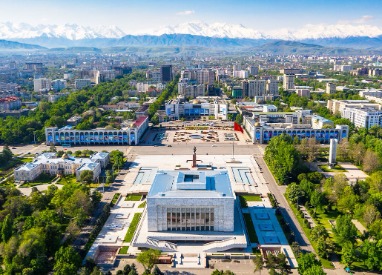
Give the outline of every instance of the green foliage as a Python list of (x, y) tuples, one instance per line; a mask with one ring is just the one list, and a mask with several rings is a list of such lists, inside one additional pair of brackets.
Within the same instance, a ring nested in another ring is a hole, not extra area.
[[(301, 254), (300, 257), (297, 258), (298, 266), (298, 270), (299, 274), (311, 274), (313, 273), (309, 273), (312, 268), (323, 271), (322, 270), (321, 265), (319, 261), (316, 259), (314, 254), (312, 253), (303, 253), (305, 254)], [(317, 274), (321, 274), (323, 273), (319, 273)]]
[(81, 264), (81, 259), (79, 255), (73, 248), (69, 246), (70, 247), (62, 247), (56, 252), (55, 257), (55, 263), (54, 268), (55, 274), (61, 275), (71, 274), (75, 274), (79, 268)]
[(124, 162), (124, 159), (123, 152), (122, 152), (118, 150), (114, 150), (110, 152), (110, 161), (113, 167), (113, 169), (119, 170), (119, 168), (123, 166)]
[(86, 171), (82, 171), (80, 175), (80, 180), (81, 182), (89, 184), (89, 183), (93, 182), (93, 175), (94, 177), (93, 171), (89, 170), (84, 170)]
[[(176, 96), (177, 94), (177, 84), (180, 76), (178, 75), (176, 76), (175, 76), (174, 80), (168, 83), (166, 87), (158, 97), (156, 101), (149, 106), (148, 111), (148, 112), (150, 119), (152, 119), (156, 113), (164, 103), (167, 100), (171, 97)], [(159, 120), (156, 119), (151, 121), (155, 124), (159, 123)]]
[(5, 218), (2, 224), (1, 232), (2, 240), (3, 242), (7, 242), (11, 237), (13, 232), (13, 221), (9, 213)]
[(294, 145), (291, 137), (284, 134), (276, 137), (273, 137), (266, 148), (264, 158), (268, 166), (272, 172), (278, 183), (283, 184), (287, 183), (291, 180), (298, 170), (299, 158), (299, 154)]
[(229, 270), (224, 270), (226, 271), (215, 269), (217, 270), (215, 270), (210, 274), (213, 275), (235, 275), (235, 273), (233, 273), (233, 272)]
[(5, 274), (47, 274), (54, 266), (57, 270), (56, 274), (73, 274), (71, 270), (77, 271), (77, 266), (75, 269), (71, 269), (70, 263), (59, 262), (60, 256), (67, 255), (74, 255), (71, 250), (65, 254), (63, 251), (57, 252), (69, 221), (77, 223), (81, 225), (90, 213), (91, 205), (91, 201), (89, 193), (89, 189), (82, 185), (69, 183), (60, 190), (55, 186), (49, 186), (45, 192), (40, 192), (35, 188), (29, 197), (22, 196), (17, 190), (9, 188), (5, 189), (0, 189), (0, 217), (2, 241), (0, 245), (1, 248), (2, 260), (1, 264), (5, 267)]
[(136, 258), (138, 262), (142, 264), (145, 270), (146, 269), (151, 270), (156, 262), (161, 253), (160, 250), (151, 249), (147, 249), (149, 250), (144, 251), (139, 254), (138, 254), (137, 258)]
[(138, 225), (140, 218), (142, 214), (143, 213), (135, 213), (131, 223), (130, 224), (129, 228), (124, 239), (125, 242), (130, 242), (132, 239), (135, 231)]
[(337, 216), (339, 217), (336, 220), (336, 224), (334, 229), (333, 229), (337, 243), (343, 244), (347, 242), (350, 242), (354, 243), (357, 236), (357, 230), (353, 223), (352, 224), (351, 217), (348, 215)]
[[(9, 116), (5, 118), (0, 118), (0, 143), (8, 144), (29, 143), (34, 140), (34, 132), (38, 142), (44, 141), (44, 127), (54, 126), (61, 127), (65, 125), (67, 119), (76, 114), (81, 114), (93, 107), (109, 103), (112, 97), (122, 95), (122, 91), (131, 89), (129, 82), (135, 79), (140, 79), (144, 78), (144, 73), (135, 72), (129, 75), (111, 82), (107, 82), (99, 84), (94, 87), (71, 93), (67, 96), (60, 98), (57, 102), (53, 103), (44, 102), (34, 111), (29, 112), (28, 116), (14, 117)], [(90, 118), (86, 123), (92, 123)]]

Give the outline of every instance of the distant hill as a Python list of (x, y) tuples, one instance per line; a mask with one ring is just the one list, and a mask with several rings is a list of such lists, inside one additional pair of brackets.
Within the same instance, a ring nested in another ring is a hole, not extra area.
[(294, 54), (299, 55), (349, 55), (367, 53), (371, 53), (378, 52), (375, 50), (364, 50), (347, 48), (333, 47), (327, 47), (319, 45), (313, 44), (304, 43), (293, 41), (286, 41), (281, 40), (273, 42), (264, 44), (256, 48), (256, 51), (260, 53), (265, 53), (277, 55), (290, 55)]
[[(361, 45), (362, 39), (358, 37), (348, 38), (313, 39), (304, 41), (291, 41), (268, 39), (226, 38), (211, 37), (186, 34), (164, 34), (159, 36), (151, 35), (127, 35), (121, 38), (101, 38), (72, 40), (64, 38), (36, 37), (37, 38), (18, 39), (18, 42), (41, 45), (51, 49), (49, 51), (66, 52), (84, 51), (101, 52), (120, 52), (129, 51), (134, 48), (140, 53), (153, 54), (151, 53), (160, 54), (159, 49), (165, 50), (161, 54), (168, 53), (181, 54), (192, 50), (214, 52), (221, 51), (222, 53), (251, 52), (285, 55), (293, 54), (308, 55), (314, 54), (319, 55), (326, 54), (337, 55), (380, 54), (382, 47), (382, 38), (374, 38), (364, 37), (374, 47), (362, 48)], [(354, 42), (347, 44), (346, 40)], [(29, 47), (40, 47), (31, 45)]]
[(44, 47), (37, 45), (21, 43), (12, 41), (4, 40), (0, 40), (0, 49), (3, 50), (40, 50), (45, 49)]

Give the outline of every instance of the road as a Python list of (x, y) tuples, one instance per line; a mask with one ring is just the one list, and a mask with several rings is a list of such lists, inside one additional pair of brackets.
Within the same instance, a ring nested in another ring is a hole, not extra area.
[(310, 252), (314, 252), (314, 250), (305, 234), (302, 229), (298, 221), (285, 198), (284, 195), (286, 188), (285, 186), (279, 186), (276, 182), (274, 178), (264, 160), (263, 157), (255, 156), (256, 161), (262, 169), (264, 178), (268, 183), (268, 187), (271, 193), (273, 193), (276, 199), (279, 204), (280, 210), (285, 220), (290, 226), (291, 229), (294, 233), (296, 241), (298, 242), (302, 250), (308, 251)]

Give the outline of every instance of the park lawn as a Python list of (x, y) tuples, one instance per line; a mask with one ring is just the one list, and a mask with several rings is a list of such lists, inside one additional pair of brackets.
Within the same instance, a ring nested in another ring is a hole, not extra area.
[(246, 208), (248, 207), (248, 203), (246, 202), (262, 201), (262, 197), (261, 199), (260, 195), (241, 195), (240, 197), (239, 195), (240, 204), (242, 208)]
[(138, 207), (139, 208), (144, 208), (146, 205), (146, 201), (142, 202)]
[(127, 254), (127, 252), (129, 248), (129, 246), (122, 246), (119, 251), (118, 254)]
[(133, 237), (137, 227), (142, 214), (143, 213), (135, 213), (131, 223), (130, 224), (129, 228), (125, 236), (124, 241), (125, 242), (131, 242), (131, 241)]
[(317, 220), (320, 224), (324, 226), (327, 231), (328, 231), (330, 236), (333, 237), (333, 230), (332, 226), (329, 221), (330, 220), (334, 220), (338, 217), (339, 213), (336, 211), (330, 210), (332, 211), (325, 212), (321, 210), (322, 211), (317, 211), (316, 214), (317, 215), (315, 220)]
[(23, 163), (29, 163), (33, 161), (33, 158), (31, 157), (22, 157), (17, 159), (21, 160)]
[(72, 184), (77, 182), (76, 177), (73, 175), (67, 175), (62, 177), (61, 177), (59, 181), (58, 180), (57, 184), (65, 185), (66, 184)]
[[(311, 233), (309, 228), (305, 225), (304, 220), (300, 215), (295, 205), (291, 203), (287, 197), (285, 197), (292, 210), (304, 232), (307, 237), (311, 243), (311, 244), (316, 252), (317, 250), (317, 244), (311, 240)], [(323, 268), (331, 269), (335, 269), (334, 268), (332, 264), (329, 260), (322, 258), (317, 255), (319, 258), (322, 264)]]
[(138, 194), (130, 194), (126, 196), (125, 201), (140, 201), (142, 197), (142, 195)]
[(247, 230), (248, 234), (249, 234), (249, 238), (251, 243), (258, 243), (258, 238), (252, 221), (251, 217), (249, 213), (245, 213), (243, 214)]
[(260, 195), (243, 195), (245, 196), (241, 196), (247, 201), (262, 201), (262, 197), (261, 199)]
[(49, 184), (57, 177), (54, 175), (47, 174), (45, 173), (41, 173), (36, 179), (31, 182), (24, 183), (24, 184), (19, 187), (31, 187), (44, 184)]
[(331, 168), (327, 165), (321, 165), (319, 166), (322, 171), (327, 172), (347, 172), (347, 170), (342, 167), (338, 165), (336, 165), (332, 168)]

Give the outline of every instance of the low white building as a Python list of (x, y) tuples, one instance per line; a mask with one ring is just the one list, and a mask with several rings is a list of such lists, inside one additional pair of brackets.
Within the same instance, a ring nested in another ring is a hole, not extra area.
[(82, 171), (89, 170), (93, 172), (93, 180), (96, 181), (100, 176), (102, 168), (107, 166), (109, 159), (109, 153), (102, 152), (93, 155), (91, 158), (75, 158), (66, 154), (65, 154), (60, 158), (56, 157), (56, 153), (43, 153), (36, 157), (31, 163), (27, 163), (15, 169), (14, 173), (15, 181), (32, 181), (37, 178), (40, 174), (44, 173), (52, 175), (76, 175), (78, 181), (82, 172)]

